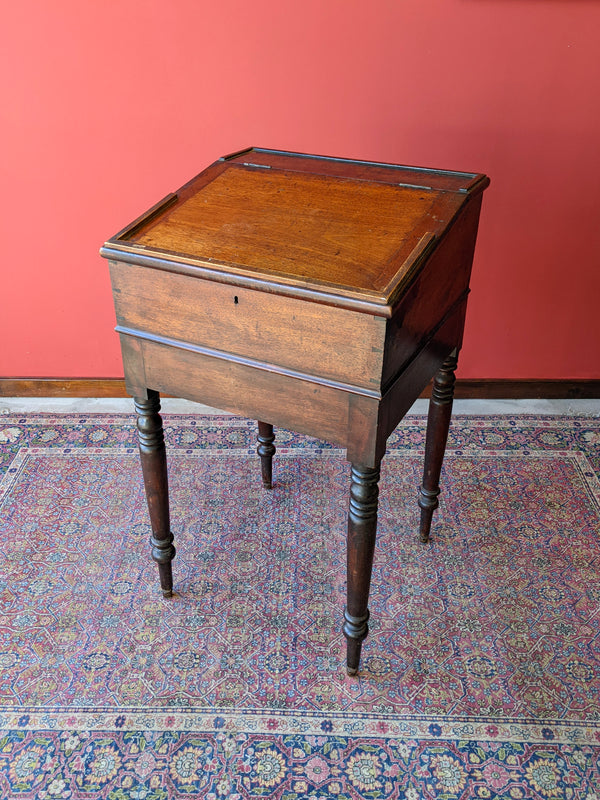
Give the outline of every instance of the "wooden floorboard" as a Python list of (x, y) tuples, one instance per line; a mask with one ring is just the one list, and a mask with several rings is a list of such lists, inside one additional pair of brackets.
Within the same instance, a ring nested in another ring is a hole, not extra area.
[[(457, 379), (455, 397), (459, 399), (595, 399), (600, 398), (600, 379), (568, 380), (551, 380)], [(108, 398), (128, 396), (123, 379), (113, 378), (0, 378), (0, 397), (89, 397)], [(430, 392), (430, 386), (423, 392), (422, 397), (428, 397)]]

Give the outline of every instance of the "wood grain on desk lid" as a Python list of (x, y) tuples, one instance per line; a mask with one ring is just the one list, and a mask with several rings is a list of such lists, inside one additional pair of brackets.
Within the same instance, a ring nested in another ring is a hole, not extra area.
[(170, 208), (136, 232), (129, 240), (150, 249), (175, 253), (192, 258), (235, 265), (263, 275), (283, 275), (310, 284), (329, 284), (377, 295), (389, 292), (391, 284), (402, 279), (404, 264), (408, 270), (419, 245), (432, 239), (436, 230), (443, 230), (464, 200), (464, 196), (425, 189), (279, 170), (254, 169), (233, 163), (216, 178)]

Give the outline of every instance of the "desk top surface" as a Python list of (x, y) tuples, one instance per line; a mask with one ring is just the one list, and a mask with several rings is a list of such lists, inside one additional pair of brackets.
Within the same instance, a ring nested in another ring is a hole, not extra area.
[(489, 184), (483, 175), (303, 155), (254, 148), (219, 160), (175, 193), (166, 198), (106, 243), (101, 252), (104, 256), (190, 273), (197, 267), (199, 276), (260, 285), (272, 292), (282, 285), (288, 294), (309, 290), (383, 304), (389, 304), (425, 261), (464, 204)]

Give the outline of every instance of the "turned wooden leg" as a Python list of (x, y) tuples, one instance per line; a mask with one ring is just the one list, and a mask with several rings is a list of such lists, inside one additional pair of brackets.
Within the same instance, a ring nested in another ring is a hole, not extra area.
[(447, 440), (452, 408), (457, 360), (457, 353), (454, 351), (444, 362), (434, 378), (432, 393), (429, 405), (423, 479), (418, 501), (421, 511), (419, 537), (421, 542), (428, 543), (433, 512), (439, 505), (438, 497), (440, 493), (439, 481)]
[(347, 675), (354, 675), (358, 672), (362, 643), (368, 633), (368, 621), (369, 617), (368, 600), (376, 535), (377, 521), (379, 468), (363, 468), (352, 464), (348, 526), (347, 551), (347, 604), (344, 614), (343, 632), (347, 640)]
[(258, 443), (257, 452), (261, 459), (261, 463), (262, 479), (264, 487), (268, 489), (272, 489), (272, 458), (276, 451), (274, 444), (275, 437), (272, 425), (258, 421), (258, 432), (257, 439)]
[(173, 536), (170, 530), (168, 486), (166, 455), (161, 415), (159, 392), (148, 390), (148, 399), (134, 398), (137, 420), (140, 457), (153, 535), (151, 540), (152, 548), (152, 557), (158, 565), (162, 593), (166, 597), (171, 597), (173, 584), (171, 562), (176, 553), (173, 543)]

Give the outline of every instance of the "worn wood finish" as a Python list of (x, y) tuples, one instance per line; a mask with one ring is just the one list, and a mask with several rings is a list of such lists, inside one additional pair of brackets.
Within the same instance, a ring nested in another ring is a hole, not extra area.
[[(357, 310), (390, 317), (395, 297), (408, 286), (466, 202), (484, 191), (489, 179), (481, 175), (404, 167), (254, 150), (217, 162), (172, 195), (160, 203), (106, 243), (101, 253), (109, 259), (251, 288)], [(276, 168), (284, 156), (286, 169)]]
[[(156, 336), (214, 350), (222, 354), (263, 361), (267, 354), (269, 363), (282, 368), (347, 382), (348, 377), (347, 362), (356, 366), (351, 380), (361, 387), (377, 389), (380, 382), (385, 319), (352, 311), (215, 282), (111, 261), (111, 271), (118, 329)], [(147, 311), (157, 297), (164, 298), (164, 303), (155, 305), (153, 316), (148, 316)], [(294, 328), (294, 338), (289, 336), (290, 320)]]
[(275, 438), (273, 426), (270, 424), (258, 421), (258, 432), (257, 439), (258, 443), (257, 452), (261, 460), (261, 469), (263, 485), (265, 489), (272, 489), (272, 460), (276, 450), (274, 443)]
[[(347, 670), (354, 675), (359, 668), (361, 645), (368, 632), (368, 599), (376, 534), (379, 468), (388, 436), (431, 379), (461, 345), (481, 198), (489, 179), (481, 175), (251, 149), (224, 157), (112, 238), (100, 251), (109, 261), (128, 392), (137, 397), (138, 412), (155, 437), (144, 452), (151, 496), (160, 496), (164, 515), (166, 484), (160, 476), (164, 467), (154, 404), (158, 392), (181, 396), (259, 420), (258, 443), (264, 486), (272, 486), (273, 424), (316, 436), (346, 448), (352, 465), (348, 527), (348, 591), (343, 630), (347, 640)], [(443, 455), (447, 425), (432, 413), (430, 463), (425, 492), (432, 492), (439, 452)], [(172, 545), (163, 519), (154, 538), (160, 566), (166, 566)], [(433, 393), (442, 391), (439, 377)]]
[(172, 596), (173, 583), (171, 563), (176, 553), (170, 528), (168, 484), (166, 455), (162, 422), (160, 415), (160, 398), (157, 392), (149, 390), (146, 398), (136, 397), (135, 401), (140, 457), (152, 530), (152, 557), (158, 565), (160, 581), (163, 596), (168, 597)]
[[(227, 361), (192, 350), (177, 348), (164, 343), (140, 340), (141, 351), (126, 369), (146, 375), (146, 383), (159, 391), (180, 396), (253, 419), (268, 419), (276, 426), (319, 437), (344, 447), (347, 443), (349, 404), (352, 393), (338, 388), (259, 368), (254, 365)], [(134, 337), (121, 334), (122, 345)]]
[(440, 489), (439, 482), (449, 429), (452, 408), (455, 377), (455, 371), (457, 364), (457, 351), (454, 352), (447, 358), (434, 378), (432, 394), (429, 405), (423, 480), (420, 490), (418, 503), (421, 509), (419, 536), (421, 542), (426, 543), (429, 539), (433, 511), (438, 508)]
[[(155, 224), (137, 232), (128, 239), (140, 248), (170, 252), (184, 252), (194, 259), (204, 259), (208, 252), (216, 263), (243, 265), (248, 272), (286, 276), (294, 281), (300, 276), (309, 283), (336, 286), (367, 297), (388, 299), (391, 281), (400, 282), (409, 264), (408, 259), (425, 235), (443, 231), (462, 203), (452, 193), (426, 192), (419, 188), (349, 179), (333, 181), (326, 176), (294, 171), (261, 170), (241, 164), (234, 164), (199, 192), (171, 205)], [(358, 271), (360, 287), (353, 277)]]

